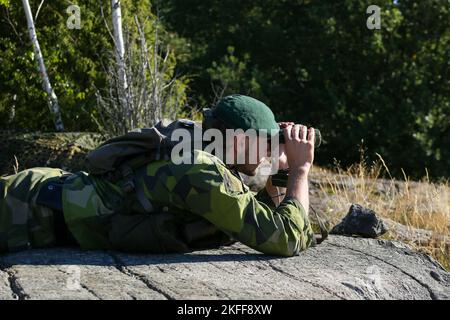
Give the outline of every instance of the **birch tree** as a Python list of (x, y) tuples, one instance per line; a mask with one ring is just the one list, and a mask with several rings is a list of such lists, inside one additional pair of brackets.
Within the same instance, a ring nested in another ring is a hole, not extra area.
[[(174, 52), (166, 45), (162, 44), (158, 30), (162, 30), (157, 16), (150, 15), (143, 19), (145, 24), (141, 24), (137, 15), (134, 16), (134, 24), (126, 17), (127, 11), (121, 12), (119, 1), (112, 0), (112, 19), (114, 30), (110, 30), (101, 5), (101, 13), (114, 44), (111, 58), (114, 62), (105, 64), (105, 70), (107, 74), (108, 88), (96, 91), (98, 114), (93, 117), (97, 124), (100, 131), (113, 135), (119, 135), (138, 127), (148, 127), (155, 124), (164, 117), (175, 118), (186, 104), (186, 97), (187, 80), (182, 77), (178, 78), (175, 73), (176, 62)], [(125, 17), (122, 32), (122, 13)], [(140, 7), (150, 7), (140, 3)]]
[(47, 93), (47, 97), (50, 111), (53, 117), (54, 124), (57, 131), (64, 131), (64, 127), (59, 106), (57, 97), (51, 85), (47, 72), (43, 57), (37, 37), (33, 17), (30, 6), (28, 0), (22, 0), (25, 13), (31, 41), (34, 48), (34, 54), (39, 66), (39, 69), (42, 80), (43, 86), (44, 91)]
[(126, 72), (125, 53), (125, 48), (123, 36), (122, 25), (122, 17), (120, 0), (111, 0), (112, 16), (112, 20), (114, 37), (115, 53), (118, 72), (119, 94), (122, 107), (126, 116), (129, 117), (131, 116), (131, 109), (128, 88), (127, 76)]

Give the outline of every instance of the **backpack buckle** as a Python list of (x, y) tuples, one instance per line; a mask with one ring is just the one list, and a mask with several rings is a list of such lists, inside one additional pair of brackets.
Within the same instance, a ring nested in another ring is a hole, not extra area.
[(131, 193), (135, 191), (135, 185), (133, 181), (133, 177), (134, 177), (133, 171), (130, 166), (125, 165), (120, 166), (120, 171), (123, 179), (122, 190), (127, 194)]

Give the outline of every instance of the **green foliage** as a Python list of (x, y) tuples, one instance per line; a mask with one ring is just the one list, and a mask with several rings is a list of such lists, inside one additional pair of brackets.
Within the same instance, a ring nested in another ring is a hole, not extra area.
[(213, 61), (211, 67), (206, 69), (213, 83), (213, 90), (216, 96), (216, 100), (224, 96), (238, 92), (244, 92), (248, 95), (255, 96), (261, 96), (260, 87), (258, 80), (257, 70), (250, 70), (247, 66), (250, 60), (250, 56), (247, 54), (243, 56), (242, 61), (234, 55), (235, 48), (230, 45), (227, 49), (227, 55), (222, 58), (220, 62)]
[[(450, 35), (449, 2), (445, 0), (416, 1), (408, 0), (380, 0), (376, 2), (361, 0), (326, 1), (256, 0), (237, 1), (170, 0), (161, 2), (163, 17), (168, 28), (186, 39), (190, 49), (190, 58), (180, 66), (186, 73), (194, 75), (191, 85), (192, 95), (197, 97), (200, 105), (215, 99), (210, 84), (228, 83), (230, 89), (242, 93), (248, 92), (267, 103), (275, 112), (280, 120), (292, 120), (320, 128), (327, 142), (317, 154), (317, 161), (323, 164), (332, 163), (334, 157), (345, 166), (358, 160), (358, 145), (362, 142), (375, 160), (375, 153), (381, 154), (396, 174), (401, 175), (401, 167), (411, 176), (424, 176), (426, 167), (433, 176), (450, 175), (450, 98), (449, 67)], [(381, 30), (368, 30), (366, 9), (371, 3), (381, 7)]]
[[(137, 2), (127, 1), (121, 1), (124, 44), (126, 49), (124, 57), (126, 68), (127, 90), (119, 80), (119, 72), (114, 51), (111, 54), (107, 78), (108, 86), (98, 91), (98, 114), (92, 115), (100, 131), (113, 135), (123, 134), (136, 127), (148, 127), (153, 125), (162, 118), (175, 118), (185, 112), (184, 108), (187, 103), (187, 98), (186, 94), (188, 78), (176, 74), (176, 67), (177, 59), (174, 51), (165, 39), (167, 35), (158, 17), (150, 11), (151, 5), (150, 0)], [(142, 12), (146, 12), (146, 16), (142, 19)]]
[[(323, 164), (333, 163), (333, 157), (345, 165), (358, 161), (358, 145), (363, 144), (370, 158), (376, 159), (375, 153), (381, 154), (394, 174), (401, 175), (401, 167), (411, 176), (422, 176), (426, 167), (432, 176), (450, 176), (450, 44), (450, 3), (446, 0), (379, 0), (375, 2), (367, 0), (225, 0), (169, 0), (157, 2), (122, 0), (124, 25), (134, 25), (135, 13), (143, 24), (148, 44), (154, 43), (154, 22), (150, 10), (162, 19), (161, 42), (172, 47), (165, 79), (177, 76), (172, 102), (192, 106), (183, 110), (183, 116), (196, 116), (196, 109), (211, 105), (219, 95), (236, 92), (251, 95), (262, 100), (272, 108), (280, 120), (291, 120), (320, 128), (326, 142), (317, 154), (317, 162)], [(98, 127), (92, 119), (99, 117), (94, 92), (108, 87), (106, 71), (111, 62), (111, 39), (100, 11), (100, 0), (80, 1), (82, 30), (69, 30), (66, 26), (68, 2), (61, 0), (45, 1), (36, 22), (36, 27), (50, 79), (59, 98), (66, 130), (94, 130)], [(54, 130), (33, 55), (21, 2), (0, 0), (0, 126), (33, 130)], [(381, 8), (381, 30), (370, 30), (366, 28), (367, 6), (375, 4)], [(106, 23), (110, 25), (110, 1), (104, 1)], [(34, 13), (41, 1), (30, 1)]]
[[(66, 22), (69, 17), (65, 10), (71, 4), (63, 0), (53, 1), (45, 1), (35, 22), (37, 35), (51, 82), (58, 97), (65, 126), (67, 131), (97, 130), (97, 125), (94, 119), (99, 116), (95, 94), (97, 90), (107, 89), (107, 70), (112, 61), (112, 41), (107, 26), (112, 33), (110, 1), (103, 1), (104, 18), (101, 13), (102, 1), (90, 0), (79, 2), (81, 13), (81, 30), (67, 28)], [(0, 127), (19, 129), (53, 131), (53, 123), (48, 108), (28, 32), (21, 1), (14, 1), (7, 6), (0, 6), (0, 73)], [(135, 27), (134, 15), (137, 15), (142, 24), (149, 46), (154, 42), (154, 31), (150, 0), (135, 2), (127, 0), (122, 2), (123, 25)], [(169, 58), (169, 68), (165, 76), (170, 77), (176, 74), (176, 58), (173, 53)], [(180, 76), (177, 82), (178, 93), (183, 100), (185, 81)], [(29, 1), (34, 15), (41, 1)]]
[[(66, 23), (69, 16), (66, 12), (68, 5), (66, 1), (46, 1), (42, 7), (35, 22), (36, 31), (51, 83), (59, 99), (64, 123), (68, 131), (91, 130), (95, 128), (90, 119), (89, 113), (94, 112), (93, 108), (95, 103), (94, 86), (102, 87), (105, 82), (101, 61), (106, 61), (107, 53), (110, 47), (110, 40), (104, 25), (97, 1), (83, 1), (80, 5), (81, 11), (81, 30), (67, 28)], [(2, 66), (0, 73), (0, 126), (13, 128), (35, 130), (53, 130), (53, 123), (48, 108), (32, 46), (28, 32), (21, 1), (10, 2), (9, 8), (0, 7), (0, 62)], [(31, 11), (36, 12), (40, 1), (30, 1)]]

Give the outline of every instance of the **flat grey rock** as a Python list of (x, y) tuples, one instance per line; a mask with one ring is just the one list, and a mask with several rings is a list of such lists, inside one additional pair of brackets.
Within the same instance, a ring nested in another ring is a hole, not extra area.
[(302, 253), (298, 256), (290, 258), (273, 257), (260, 254), (240, 244), (216, 250), (199, 251), (188, 254), (154, 255), (133, 255), (116, 252), (84, 251), (67, 248), (28, 251), (0, 256), (0, 299), (450, 299), (450, 274), (427, 255), (414, 252), (405, 245), (398, 242), (335, 236), (331, 236), (325, 242)]

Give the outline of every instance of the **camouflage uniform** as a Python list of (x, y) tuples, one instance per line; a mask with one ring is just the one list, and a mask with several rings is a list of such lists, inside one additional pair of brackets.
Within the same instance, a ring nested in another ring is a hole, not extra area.
[(37, 198), (41, 189), (45, 183), (58, 178), (65, 173), (60, 169), (42, 168), (35, 168), (30, 170), (25, 170), (15, 175), (0, 178), (0, 252), (21, 250), (33, 247), (38, 248), (53, 245), (55, 244), (54, 221), (54, 212), (48, 207), (37, 204)]
[[(286, 198), (276, 209), (264, 191), (255, 196), (235, 173), (225, 166), (220, 159), (204, 151), (194, 150), (195, 164), (175, 164), (168, 159), (150, 163), (136, 172), (136, 180), (156, 209), (153, 213), (145, 213), (134, 195), (124, 195), (120, 181), (113, 184), (105, 179), (82, 172), (75, 173), (65, 180), (62, 195), (62, 205), (66, 224), (82, 249), (113, 249), (131, 252), (162, 253), (173, 252), (186, 252), (198, 249), (211, 248), (229, 244), (237, 240), (263, 253), (287, 256), (293, 256), (313, 243), (314, 237), (309, 220), (300, 203), (296, 199)], [(16, 175), (0, 179), (0, 251), (29, 247), (39, 247), (53, 245), (55, 241), (51, 210), (38, 206), (33, 202), (40, 187), (45, 180), (61, 175), (63, 170), (38, 168), (24, 171)]]

